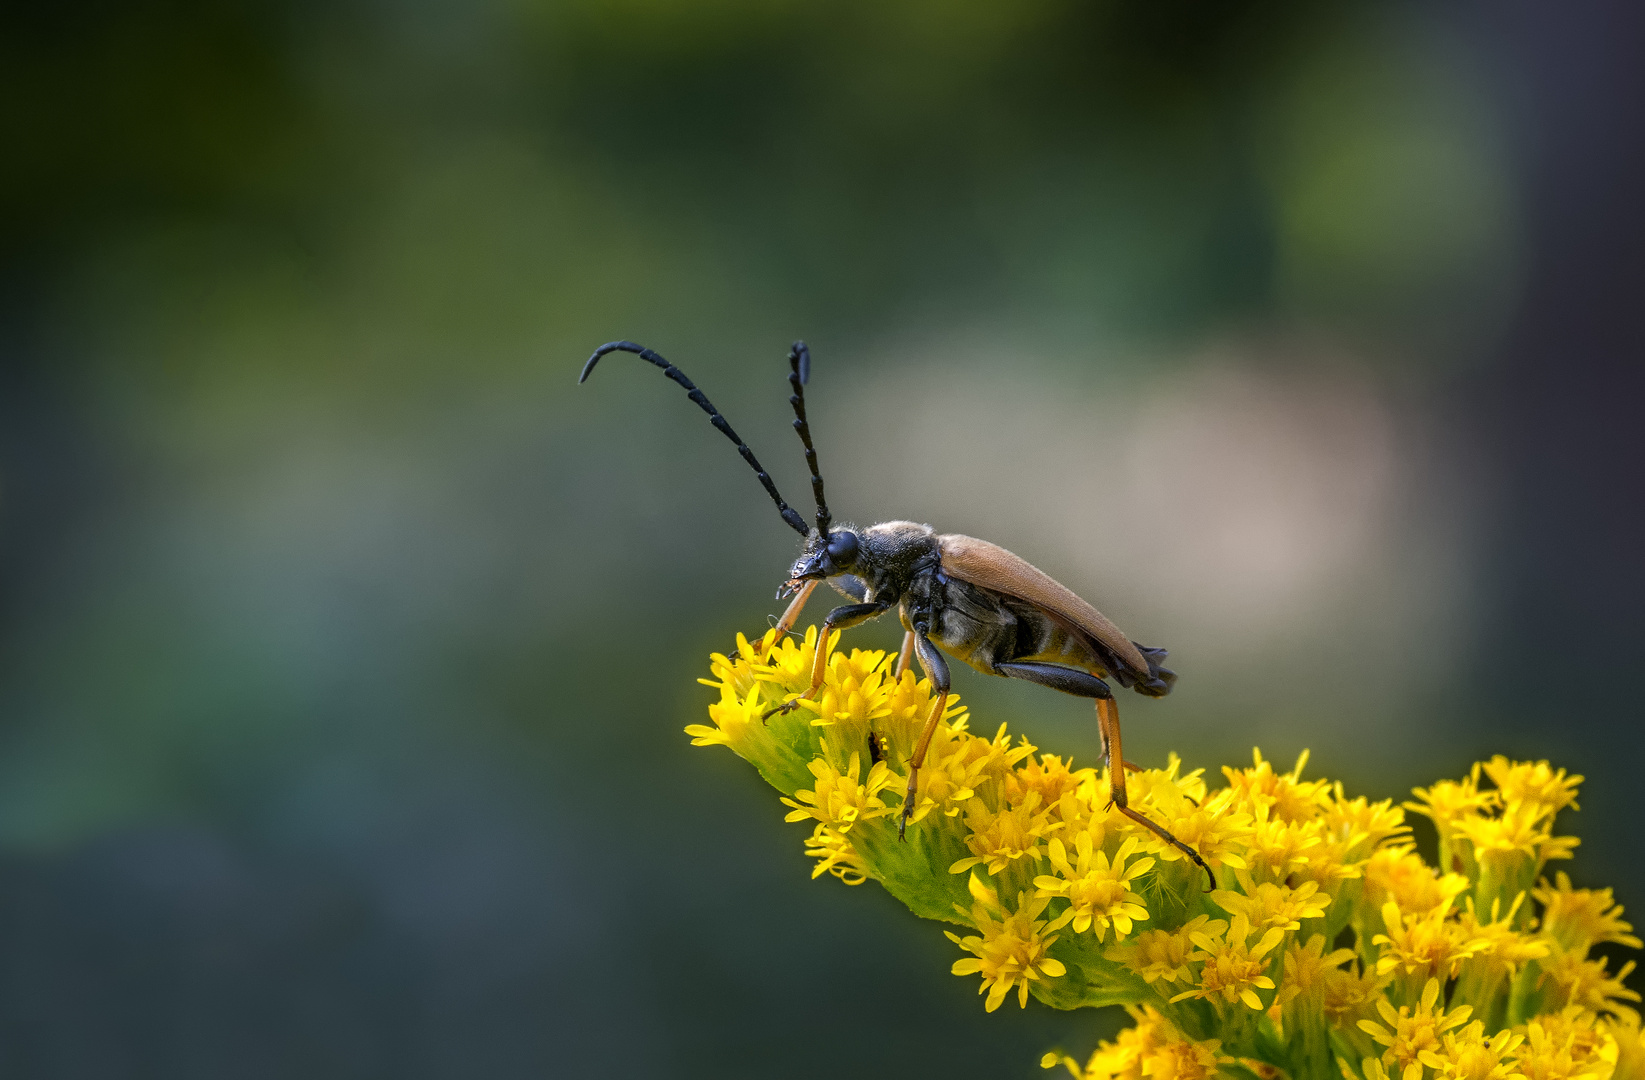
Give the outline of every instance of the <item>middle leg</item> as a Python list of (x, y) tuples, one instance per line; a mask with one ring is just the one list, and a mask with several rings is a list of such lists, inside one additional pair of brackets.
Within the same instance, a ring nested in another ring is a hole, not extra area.
[(914, 644), (914, 633), (911, 629), (905, 632), (901, 649), (894, 670), (895, 677), (900, 679), (904, 671), (908, 669), (913, 660)]
[(934, 699), (932, 707), (909, 761), (909, 773), (898, 828), (899, 840), (904, 840), (906, 829), (914, 811), (918, 774), (936, 729), (945, 711), (950, 687), (950, 678), (947, 663), (927, 637), (925, 623), (916, 623), (911, 633), (915, 652), (922, 667), (931, 682)]

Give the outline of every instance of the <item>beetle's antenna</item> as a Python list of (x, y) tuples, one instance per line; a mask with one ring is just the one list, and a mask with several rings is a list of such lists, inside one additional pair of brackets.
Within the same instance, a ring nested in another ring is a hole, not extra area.
[(831, 515), (825, 501), (823, 480), (819, 472), (817, 456), (813, 445), (805, 410), (803, 387), (809, 380), (810, 359), (808, 347), (803, 341), (795, 341), (789, 355), (791, 370), (789, 381), (793, 391), (790, 399), (796, 418), (793, 425), (804, 445), (806, 460), (811, 473), (814, 497), (817, 505), (817, 529), (823, 540), (827, 540)]
[[(666, 376), (688, 391), (689, 398), (709, 414), (712, 424), (736, 445), (742, 457), (753, 468), (762, 484), (777, 506), (784, 521), (804, 537), (809, 535), (809, 530), (802, 517), (783, 500), (770, 477), (757, 460), (751, 450), (733, 430), (723, 416), (683, 372), (654, 351), (629, 341), (617, 341), (605, 344), (596, 349), (585, 365), (578, 379), (579, 384), (585, 381), (601, 357), (613, 351), (623, 351), (633, 353), (661, 368)], [(819, 479), (817, 491), (821, 491)]]

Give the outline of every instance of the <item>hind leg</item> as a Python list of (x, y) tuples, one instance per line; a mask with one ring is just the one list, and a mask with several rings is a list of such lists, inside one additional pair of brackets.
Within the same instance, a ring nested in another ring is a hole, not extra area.
[[(1138, 811), (1128, 807), (1125, 773), (1129, 764), (1123, 761), (1117, 705), (1107, 684), (1087, 672), (1052, 664), (1033, 662), (996, 663), (995, 670), (1001, 674), (1030, 681), (1071, 695), (1094, 698), (1105, 762), (1109, 767), (1112, 803), (1122, 814), (1146, 828), (1187, 855), (1205, 871), (1214, 889), (1215, 877), (1199, 853)], [(1120, 762), (1120, 768), (1113, 767), (1116, 760)]]

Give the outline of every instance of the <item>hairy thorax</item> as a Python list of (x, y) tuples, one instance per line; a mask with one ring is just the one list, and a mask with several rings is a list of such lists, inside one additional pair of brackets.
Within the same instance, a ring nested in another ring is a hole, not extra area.
[(861, 577), (868, 591), (867, 599), (894, 603), (904, 596), (916, 577), (937, 567), (940, 556), (934, 532), (930, 526), (906, 521), (891, 521), (873, 525), (859, 533), (860, 553), (856, 575)]

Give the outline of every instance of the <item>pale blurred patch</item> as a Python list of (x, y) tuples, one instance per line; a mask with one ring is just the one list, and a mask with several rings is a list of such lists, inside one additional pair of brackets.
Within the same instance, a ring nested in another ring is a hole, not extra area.
[(874, 438), (823, 447), (837, 508), (869, 518), (906, 516), (998, 542), (1032, 561), (1096, 604), (1138, 640), (1171, 648), (1174, 662), (1201, 687), (1219, 687), (1206, 712), (1278, 700), (1270, 689), (1283, 683), (1288, 710), (1316, 693), (1349, 707), (1374, 685), (1436, 682), (1460, 647), (1468, 584), (1458, 567), (1467, 560), (1473, 504), (1464, 491), (1462, 457), (1418, 407), (1397, 404), (1346, 357), (1295, 343), (1209, 348), (1164, 378), (1048, 370), (1042, 363), (986, 361), (976, 354), (887, 369), (854, 395), (852, 429), (876, 432)]

